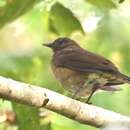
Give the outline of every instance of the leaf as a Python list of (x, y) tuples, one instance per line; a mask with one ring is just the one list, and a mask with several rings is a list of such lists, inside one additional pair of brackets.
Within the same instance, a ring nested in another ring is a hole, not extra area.
[(55, 3), (52, 7), (50, 11), (50, 19), (49, 17), (50, 24), (49, 24), (51, 31), (52, 31), (57, 34), (64, 35), (69, 35), (74, 31), (79, 30), (83, 32), (83, 30), (79, 21), (70, 10), (64, 7), (64, 6), (57, 2), (58, 3)]
[(86, 2), (88, 2), (92, 4), (97, 7), (99, 8), (97, 9), (109, 10), (117, 7), (115, 3), (111, 0), (86, 0)]
[(119, 3), (122, 3), (126, 0), (119, 0)]
[(3, 4), (3, 6), (0, 6), (0, 27), (2, 27), (6, 24), (14, 20), (18, 17), (25, 13), (27, 11), (32, 7), (33, 7), (34, 4), (40, 0), (26, 0), (26, 2), (22, 0), (6, 0), (6, 3)]

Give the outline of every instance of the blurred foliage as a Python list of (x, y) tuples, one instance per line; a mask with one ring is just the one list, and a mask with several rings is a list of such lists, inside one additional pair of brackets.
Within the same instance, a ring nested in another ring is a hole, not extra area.
[(89, 2), (96, 6), (100, 9), (107, 10), (111, 10), (109, 9), (116, 8), (117, 7), (115, 3), (114, 4), (113, 0), (103, 0), (99, 1), (91, 0), (86, 0), (86, 2)]
[(5, 24), (12, 21), (27, 11), (31, 8), (32, 8), (33, 5), (37, 2), (39, 1), (37, 0), (26, 0), (26, 2), (22, 0), (0, 0), (1, 5), (0, 6), (0, 27), (4, 26)]
[(126, 0), (119, 0), (119, 3), (122, 3)]
[(61, 35), (70, 35), (73, 31), (80, 30), (83, 32), (80, 22), (78, 20), (69, 9), (65, 8), (64, 6), (59, 3), (55, 3), (52, 7), (50, 11), (50, 29), (55, 33)]
[[(66, 0), (25, 0), (27, 1), (19, 0), (0, 0), (0, 28), (1, 26), (0, 35), (1, 42), (0, 47), (0, 75), (31, 84), (34, 84), (48, 88), (63, 94), (66, 94), (66, 92), (63, 88), (55, 79), (51, 71), (50, 66), (50, 62), (52, 53), (49, 49), (42, 46), (42, 43), (50, 42), (60, 36), (67, 36), (74, 39), (79, 42), (81, 46), (91, 51), (95, 52), (104, 56), (113, 61), (120, 69), (124, 74), (130, 75), (130, 41), (129, 36), (130, 32), (130, 28), (129, 24), (130, 20), (129, 11), (130, 2), (122, 0), (104, 0), (100, 1), (90, 0), (78, 0), (74, 1)], [(17, 117), (17, 121), (15, 125), (9, 124), (5, 122), (0, 124), (0, 130), (29, 130), (33, 129), (38, 130), (59, 130), (63, 129), (72, 130), (97, 130), (97, 129), (79, 123), (71, 120), (52, 112), (49, 114), (44, 114), (47, 116), (40, 117), (40, 112), (38, 109), (18, 104), (13, 102), (5, 101), (0, 100), (0, 111), (5, 110), (12, 110), (16, 113)], [(130, 92), (130, 88), (124, 85), (121, 91), (113, 93), (104, 92), (95, 94), (92, 99), (93, 104), (118, 112), (125, 114), (130, 115), (130, 98), (129, 94)]]

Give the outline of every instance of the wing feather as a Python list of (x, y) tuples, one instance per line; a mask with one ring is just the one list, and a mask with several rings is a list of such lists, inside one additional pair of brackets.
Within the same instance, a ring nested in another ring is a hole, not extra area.
[(54, 60), (55, 64), (59, 66), (71, 69), (76, 71), (83, 72), (94, 72), (96, 71), (101, 72), (99, 71), (103, 72), (106, 72), (115, 73), (119, 72), (115, 65), (110, 61), (103, 57), (93, 53), (85, 50), (81, 48), (79, 48), (77, 49), (65, 50), (61, 51), (55, 55), (56, 59), (55, 57), (56, 60)]

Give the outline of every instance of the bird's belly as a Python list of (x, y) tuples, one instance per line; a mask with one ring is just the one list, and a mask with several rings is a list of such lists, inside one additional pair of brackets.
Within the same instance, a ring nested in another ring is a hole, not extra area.
[(54, 67), (53, 65), (52, 69), (54, 74), (56, 78), (65, 88), (66, 89), (72, 92), (74, 92), (80, 87), (83, 85), (86, 79), (85, 79), (84, 75), (77, 73), (76, 72), (66, 68), (58, 67)]
[[(95, 73), (88, 73), (84, 75), (85, 74), (75, 72), (75, 71), (65, 68), (62, 68), (58, 67), (58, 68), (53, 66), (52, 69), (54, 74), (56, 78), (64, 87), (66, 89), (73, 93), (76, 93), (78, 91), (77, 95), (75, 96), (82, 97), (88, 97), (92, 91), (96, 81), (100, 84), (104, 85), (107, 82), (106, 79), (99, 77), (99, 75)], [(90, 83), (91, 82), (93, 83)]]

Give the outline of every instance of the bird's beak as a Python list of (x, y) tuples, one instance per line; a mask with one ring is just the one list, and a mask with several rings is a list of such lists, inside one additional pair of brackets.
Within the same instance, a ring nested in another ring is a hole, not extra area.
[(48, 43), (50, 44), (41, 44), (44, 46), (51, 48), (53, 47), (53, 43)]

